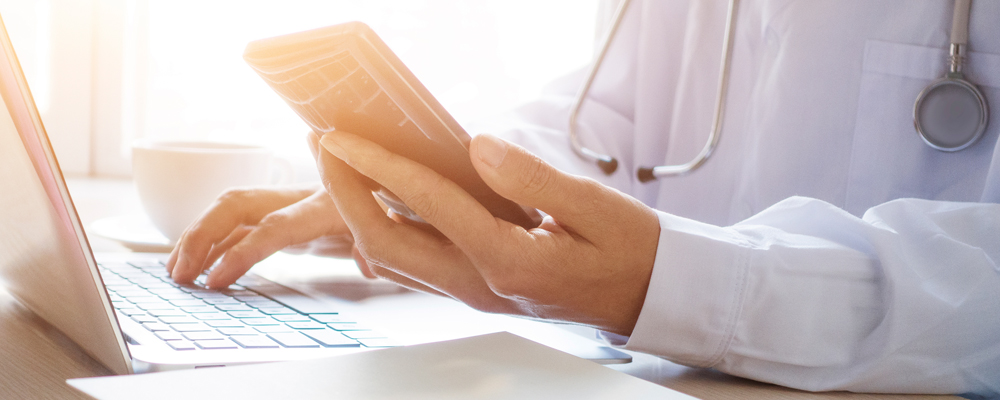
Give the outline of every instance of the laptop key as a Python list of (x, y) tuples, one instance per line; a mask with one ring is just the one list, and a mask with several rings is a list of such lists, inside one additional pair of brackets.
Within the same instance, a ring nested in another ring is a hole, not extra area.
[(160, 321), (164, 323), (171, 324), (181, 324), (198, 323), (198, 320), (188, 315), (169, 315), (165, 316), (159, 317)]
[(146, 312), (140, 309), (136, 308), (125, 307), (127, 308), (120, 308), (115, 310), (118, 311), (118, 312), (127, 316), (138, 315), (144, 315), (147, 313)]
[(330, 305), (304, 295), (298, 292), (283, 286), (275, 284), (267, 284), (263, 285), (246, 285), (248, 289), (252, 290), (278, 302), (292, 309), (304, 314), (321, 313), (333, 313)]
[(325, 347), (359, 347), (360, 343), (343, 335), (339, 332), (331, 330), (307, 330), (297, 332), (307, 336), (318, 342)]
[(253, 311), (254, 309), (246, 305), (242, 304), (215, 304), (215, 308), (222, 311)]
[(173, 280), (168, 272), (164, 269), (161, 270), (149, 270), (143, 271), (151, 276), (160, 280), (175, 287), (181, 286)]
[(227, 320), (232, 318), (227, 314), (219, 312), (215, 312), (213, 313), (200, 313), (191, 315), (196, 319), (205, 321), (214, 320)]
[(230, 339), (245, 348), (277, 348), (279, 347), (278, 343), (264, 335), (258, 335), (254, 336), (234, 336)]
[(255, 326), (253, 329), (263, 333), (291, 332), (295, 331), (294, 329), (287, 326), (281, 325), (266, 325), (264, 326)]
[(231, 285), (227, 288), (219, 291), (233, 297), (242, 296), (250, 294), (252, 295), (256, 295), (256, 293), (249, 291), (238, 285)]
[(203, 340), (195, 341), (194, 344), (202, 349), (210, 350), (213, 349), (235, 349), (237, 348), (236, 344), (231, 341), (227, 339), (223, 339), (219, 340)]
[(181, 293), (175, 292), (170, 292), (168, 293), (164, 293), (158, 294), (158, 297), (164, 300), (172, 301), (175, 300), (195, 300), (195, 298), (186, 293), (180, 292)]
[(159, 331), (154, 334), (162, 340), (167, 341), (179, 340), (183, 340), (184, 338), (180, 333), (173, 331)]
[(371, 329), (363, 325), (355, 323), (328, 323), (327, 326), (335, 330), (340, 331), (362, 331), (371, 330)]
[(139, 286), (148, 290), (150, 289), (154, 289), (169, 288), (174, 286), (154, 278), (151, 278), (156, 282), (144, 282), (138, 283)]
[(191, 340), (205, 340), (222, 339), (226, 337), (218, 332), (212, 331), (197, 331), (195, 332), (187, 332), (182, 334), (184, 338)]
[(158, 322), (159, 322), (159, 319), (155, 317), (148, 315), (142, 314), (144, 315), (134, 315), (130, 317), (137, 322), (141, 323)]
[(193, 293), (208, 293), (213, 291), (202, 286), (197, 285), (193, 284), (183, 284), (178, 286), (178, 289), (186, 292)]
[(154, 303), (159, 303), (165, 301), (157, 296), (149, 295), (144, 296), (131, 296), (124, 299), (135, 304)]
[(136, 305), (138, 308), (146, 310), (169, 310), (177, 308), (168, 302), (160, 300), (162, 302), (152, 303), (141, 303)]
[(244, 318), (239, 320), (247, 325), (253, 326), (272, 325), (280, 325), (281, 323), (271, 318)]
[(216, 307), (208, 306), (190, 306), (188, 307), (182, 307), (181, 309), (186, 312), (191, 314), (204, 313), (217, 313)]
[(280, 308), (284, 307), (282, 304), (266, 298), (262, 297), (258, 298), (243, 300), (246, 305), (256, 308)]
[(317, 329), (325, 329), (326, 326), (317, 322), (311, 321), (307, 321), (305, 322), (285, 322), (290, 327), (296, 329), (310, 329), (308, 330)]
[(142, 323), (143, 327), (150, 331), (154, 332), (163, 331), (170, 331), (171, 329), (169, 325), (163, 323), (155, 322), (151, 322), (149, 323)]
[(204, 324), (198, 323), (196, 324), (179, 324), (171, 325), (172, 329), (179, 332), (187, 332), (210, 331), (214, 329)]
[(304, 322), (313, 321), (309, 317), (304, 315), (298, 314), (293, 314), (291, 315), (271, 315), (271, 319), (272, 318), (278, 321), (287, 322)]
[(128, 298), (135, 296), (148, 296), (151, 294), (147, 290), (139, 288), (132, 286), (125, 288), (108, 287), (108, 290), (114, 291), (117, 295)]
[(218, 328), (217, 331), (224, 335), (232, 336), (233, 335), (257, 335), (261, 333), (249, 327), (234, 327), (232, 328)]
[(148, 292), (153, 293), (158, 295), (169, 294), (187, 294), (187, 293), (177, 288), (171, 287), (166, 288), (161, 288), (149, 289)]
[(241, 318), (239, 319), (248, 318), (262, 318), (267, 316), (256, 311), (231, 311), (227, 313), (235, 318)]
[(242, 305), (243, 303), (236, 299), (228, 297), (220, 297), (212, 298), (208, 298), (200, 299), (205, 303), (215, 305), (220, 305), (224, 304), (233, 305)]
[(290, 332), (288, 333), (269, 333), (268, 336), (283, 346), (290, 348), (317, 348), (321, 346), (315, 341), (297, 332)]
[(314, 315), (310, 315), (310, 318), (319, 322), (324, 323), (347, 322), (353, 322), (353, 321), (342, 316), (337, 314), (318, 314)]
[(273, 316), (280, 315), (297, 315), (298, 313), (290, 308), (284, 307), (259, 307), (258, 310), (261, 313)]
[(212, 320), (204, 321), (205, 324), (216, 328), (244, 327), (248, 326), (238, 320), (232, 319), (227, 320)]
[(190, 296), (203, 299), (214, 298), (230, 298), (225, 294), (221, 293), (212, 291), (206, 292), (190, 292)]
[(177, 299), (173, 300), (170, 300), (169, 303), (179, 307), (202, 306), (207, 305), (204, 301), (196, 299)]
[(99, 265), (107, 270), (112, 271), (130, 271), (135, 269), (135, 268), (125, 263), (119, 262), (103, 262)]
[(137, 284), (148, 283), (164, 283), (159, 279), (146, 273), (142, 273), (137, 275), (133, 277), (130, 277), (127, 279)]
[(175, 350), (180, 350), (178, 351), (187, 350), (194, 350), (197, 348), (191, 342), (184, 340), (177, 340), (175, 341), (167, 341), (166, 343)]
[(167, 316), (187, 316), (187, 314), (180, 310), (174, 309), (156, 309), (154, 310), (148, 310), (147, 313), (158, 317)]
[(158, 260), (131, 260), (126, 263), (136, 268), (143, 269), (165, 269), (164, 265)]

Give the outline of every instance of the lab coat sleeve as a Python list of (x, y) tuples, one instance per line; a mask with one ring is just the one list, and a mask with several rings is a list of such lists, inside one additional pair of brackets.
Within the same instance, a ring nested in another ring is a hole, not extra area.
[(715, 368), (730, 374), (807, 390), (843, 390), (867, 392), (965, 393), (1000, 395), (1000, 204), (955, 203), (908, 199), (895, 200), (870, 209), (860, 219), (820, 200), (792, 197), (732, 227), (717, 227), (659, 212), (661, 232), (651, 281), (641, 314), (626, 347), (691, 366)]

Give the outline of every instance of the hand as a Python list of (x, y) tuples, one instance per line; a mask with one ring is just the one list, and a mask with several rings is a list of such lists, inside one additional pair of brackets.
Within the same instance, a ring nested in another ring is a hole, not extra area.
[[(549, 214), (538, 227), (528, 230), (494, 217), (460, 187), (426, 167), (392, 153), (371, 142), (346, 132), (326, 133), (319, 142), (325, 150), (317, 154), (323, 182), (357, 242), (359, 265), (377, 275), (411, 288), (450, 296), (480, 310), (578, 323), (625, 335), (630, 334), (641, 310), (654, 261), (659, 232), (658, 218), (653, 211), (637, 200), (587, 178), (562, 173), (521, 148), (488, 135), (475, 137), (469, 151), (473, 164), (486, 183), (505, 198)], [(369, 179), (376, 181), (403, 200), (412, 210), (437, 229), (437, 233), (412, 226), (390, 211), (388, 217), (372, 197)]]
[(258, 189), (232, 189), (221, 195), (211, 207), (185, 231), (172, 252), (166, 265), (174, 280), (180, 283), (189, 283), (222, 256), (222, 262), (209, 274), (206, 284), (211, 288), (224, 288), (233, 283), (256, 263), (282, 249), (311, 252), (331, 256), (350, 257), (353, 244), (352, 238), (329, 195), (322, 189)]

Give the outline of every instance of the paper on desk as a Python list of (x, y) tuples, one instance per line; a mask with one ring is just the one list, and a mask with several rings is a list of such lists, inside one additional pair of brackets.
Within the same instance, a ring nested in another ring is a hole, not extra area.
[(550, 348), (509, 333), (503, 332), (451, 341), (357, 353), (324, 359), (110, 377), (75, 379), (67, 381), (70, 385), (98, 399), (210, 399), (237, 398), (242, 400), (265, 399), (516, 399), (550, 399), (561, 398), (584, 399), (692, 399), (686, 395)]

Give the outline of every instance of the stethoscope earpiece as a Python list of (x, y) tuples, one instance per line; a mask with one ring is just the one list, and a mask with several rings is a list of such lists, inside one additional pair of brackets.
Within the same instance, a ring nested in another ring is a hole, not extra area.
[(597, 164), (599, 167), (606, 175), (610, 175), (616, 171), (618, 166), (618, 162), (617, 159), (612, 157), (610, 160), (598, 160)]
[(657, 179), (654, 173), (654, 168), (646, 167), (640, 167), (637, 171), (637, 179), (642, 183), (650, 182)]

